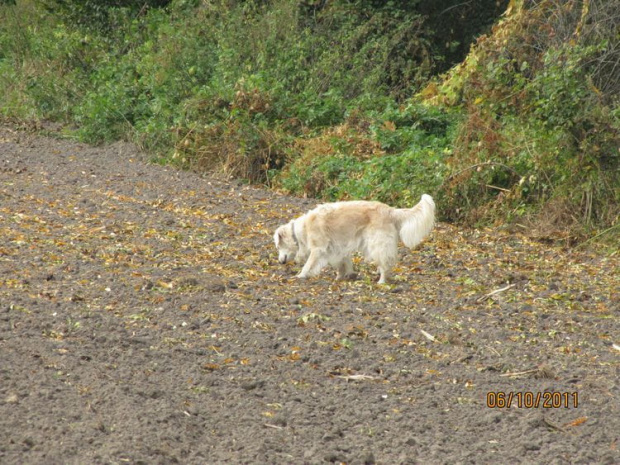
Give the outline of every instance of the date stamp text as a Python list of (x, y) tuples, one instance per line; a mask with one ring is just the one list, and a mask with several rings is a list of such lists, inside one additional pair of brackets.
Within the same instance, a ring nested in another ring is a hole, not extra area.
[(527, 409), (538, 408), (556, 409), (565, 408), (577, 408), (579, 404), (578, 396), (578, 392), (542, 392), (520, 391), (513, 392), (509, 391), (504, 392), (500, 391), (494, 392), (487, 392), (486, 401), (488, 408), (507, 408), (514, 407)]

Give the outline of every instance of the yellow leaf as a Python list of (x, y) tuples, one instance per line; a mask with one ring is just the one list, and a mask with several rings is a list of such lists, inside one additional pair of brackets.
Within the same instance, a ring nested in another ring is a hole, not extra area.
[(438, 88), (436, 84), (432, 82), (431, 82), (420, 92), (420, 96), (424, 99), (429, 99), (434, 97), (438, 95)]
[(385, 121), (383, 124), (384, 128), (387, 130), (391, 131), (395, 131), (396, 130), (396, 126), (394, 122), (390, 121)]
[(587, 421), (588, 417), (581, 417), (567, 424), (568, 427), (573, 427), (578, 426), (582, 424)]

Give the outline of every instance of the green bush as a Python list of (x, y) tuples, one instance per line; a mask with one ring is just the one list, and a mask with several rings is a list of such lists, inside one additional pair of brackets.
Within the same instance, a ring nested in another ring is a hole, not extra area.
[[(172, 0), (50, 0), (40, 0), (47, 12), (60, 18), (64, 23), (74, 25), (83, 30), (87, 30), (105, 35), (113, 35), (118, 31), (123, 29), (126, 17), (135, 17), (143, 14), (152, 9), (166, 7)], [(116, 13), (123, 12), (120, 16)]]
[(374, 114), (372, 119), (357, 118), (353, 116), (342, 126), (325, 131), (307, 139), (297, 146), (297, 153), (277, 178), (277, 184), (293, 193), (306, 194), (331, 200), (361, 198), (378, 200), (392, 204), (404, 206), (416, 203), (422, 193), (437, 194), (446, 173), (445, 161), (450, 152), (449, 143), (454, 126), (458, 120), (457, 115), (447, 113), (436, 108), (413, 104), (402, 108), (389, 108), (383, 112)]
[(51, 119), (77, 126), (75, 136), (94, 143), (124, 138), (136, 141), (163, 161), (195, 169), (216, 169), (257, 182), (274, 184), (296, 193), (333, 199), (371, 197), (399, 205), (410, 205), (422, 191), (436, 196), (442, 218), (474, 224), (508, 219), (524, 223), (529, 218), (548, 218), (551, 207), (559, 212), (557, 225), (577, 221), (586, 230), (607, 227), (617, 222), (619, 209), (620, 79), (615, 65), (620, 57), (616, 24), (620, 18), (617, 0), (510, 2), (510, 10), (486, 36), (478, 38), (466, 61), (430, 83), (431, 76), (459, 61), (479, 32), (487, 29), (509, 1), (486, 0), (478, 2), (339, 0), (329, 1), (275, 0), (165, 1), (26, 0), (0, 3), (0, 114), (13, 117)]
[(583, 237), (593, 230), (607, 227), (617, 222), (620, 211), (620, 172), (619, 168), (620, 122), (617, 109), (620, 78), (607, 64), (620, 58), (620, 44), (615, 25), (620, 17), (618, 2), (563, 2), (559, 0), (548, 2), (516, 2), (512, 12), (498, 27), (493, 36), (481, 40), (463, 66), (456, 68), (438, 90), (428, 89), (425, 93), (438, 103), (460, 107), (465, 115), (454, 142), (454, 155), (448, 161), (451, 171), (443, 187), (444, 212), (449, 219), (474, 223), (510, 219), (515, 221), (539, 223), (548, 234), (559, 234), (571, 239)]

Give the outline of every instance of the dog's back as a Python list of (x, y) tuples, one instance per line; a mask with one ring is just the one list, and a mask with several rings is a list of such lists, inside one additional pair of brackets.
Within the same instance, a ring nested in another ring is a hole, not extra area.
[(306, 215), (305, 224), (309, 236), (322, 236), (339, 242), (351, 240), (369, 228), (380, 229), (385, 225), (391, 224), (390, 216), (392, 208), (380, 202), (372, 201), (344, 201), (320, 205)]

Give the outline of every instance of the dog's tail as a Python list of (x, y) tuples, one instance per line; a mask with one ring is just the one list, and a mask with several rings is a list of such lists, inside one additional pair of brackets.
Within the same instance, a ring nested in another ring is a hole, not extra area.
[(435, 203), (430, 195), (424, 194), (418, 204), (410, 209), (395, 209), (393, 213), (399, 228), (399, 234), (402, 241), (408, 248), (413, 249), (427, 237), (433, 228), (435, 221)]

